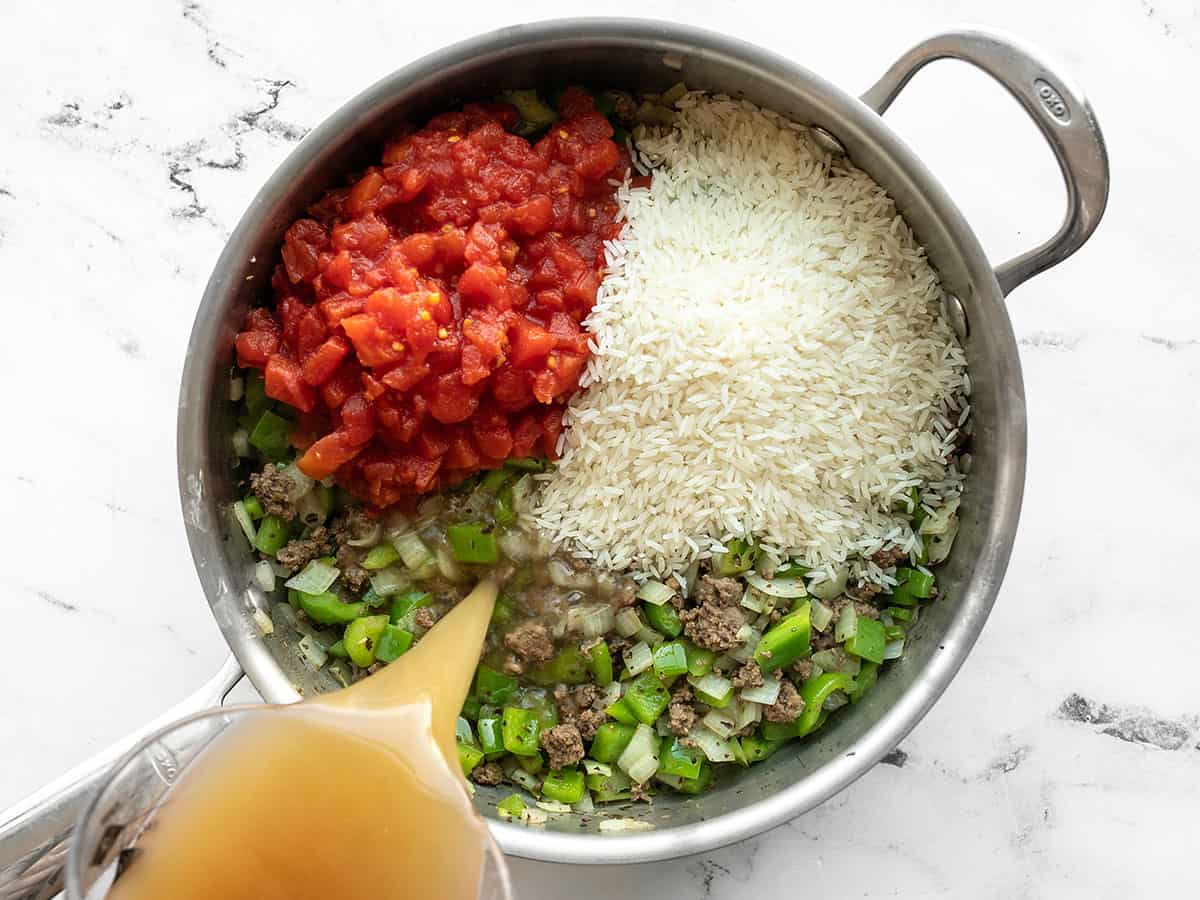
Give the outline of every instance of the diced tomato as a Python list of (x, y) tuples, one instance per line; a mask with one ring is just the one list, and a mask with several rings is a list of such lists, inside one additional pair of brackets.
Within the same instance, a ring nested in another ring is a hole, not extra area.
[(402, 393), (406, 392), (422, 381), (430, 372), (429, 366), (424, 364), (409, 364), (398, 366), (385, 372), (380, 379), (384, 385), (393, 390)]
[(358, 314), (364, 311), (366, 302), (363, 297), (353, 297), (343, 294), (339, 294), (321, 301), (318, 305), (328, 328), (332, 329), (336, 327), (347, 317)]
[(308, 356), (303, 365), (302, 370), (303, 379), (309, 384), (316, 386), (324, 384), (335, 372), (350, 351), (350, 346), (346, 339), (338, 335), (333, 335), (327, 339)]
[(547, 456), (553, 458), (558, 458), (557, 442), (563, 428), (562, 419), (562, 410), (555, 408), (547, 411), (544, 415), (542, 421), (542, 437), (540, 443), (542, 452)]
[(362, 370), (355, 360), (344, 363), (327, 381), (322, 384), (320, 391), (322, 402), (330, 409), (339, 409), (348, 398), (361, 389), (361, 380)]
[(449, 440), (443, 435), (437, 431), (427, 428), (418, 435), (414, 443), (418, 453), (426, 459), (436, 459), (442, 457), (449, 448)]
[(536, 415), (532, 413), (523, 414), (513, 429), (513, 442), (512, 455), (517, 458), (523, 458), (535, 455), (538, 442), (543, 432), (542, 424)]
[(460, 428), (456, 430), (450, 439), (449, 448), (443, 460), (443, 465), (450, 469), (477, 470), (480, 463), (480, 457), (466, 431)]
[(351, 442), (343, 431), (335, 431), (319, 439), (309, 447), (305, 453), (297, 462), (298, 468), (306, 475), (315, 479), (323, 479), (337, 472), (340, 467), (354, 458), (362, 449), (363, 444)]
[(478, 395), (464, 383), (461, 372), (450, 372), (434, 378), (430, 400), (430, 413), (437, 421), (448, 424), (464, 421), (474, 413), (478, 405)]
[(237, 335), (235, 342), (238, 364), (242, 368), (264, 368), (270, 358), (278, 349), (280, 342), (278, 334), (267, 331), (246, 331)]
[(507, 417), (495, 410), (483, 410), (472, 419), (475, 442), (480, 450), (485, 456), (498, 460), (505, 460), (513, 449), (513, 437), (507, 425)]
[(491, 391), (498, 408), (507, 412), (515, 412), (523, 409), (533, 402), (533, 395), (526, 374), (505, 366), (497, 370), (493, 375), (491, 382)]
[(515, 322), (510, 358), (512, 365), (517, 368), (528, 367), (544, 360), (549, 352), (557, 345), (556, 337), (538, 324), (522, 317)]
[(403, 341), (396, 335), (382, 328), (375, 316), (365, 313), (347, 318), (340, 323), (353, 345), (357, 358), (361, 364), (371, 367), (395, 364), (405, 359), (406, 349)]
[(306, 412), (312, 409), (316, 401), (316, 393), (313, 387), (303, 381), (300, 367), (295, 362), (277, 352), (267, 363), (265, 369), (265, 391), (268, 396)]
[(494, 306), (503, 309), (509, 309), (510, 303), (507, 296), (507, 274), (503, 268), (497, 265), (489, 266), (473, 262), (461, 275), (457, 284), (458, 292), (463, 298), (478, 304)]

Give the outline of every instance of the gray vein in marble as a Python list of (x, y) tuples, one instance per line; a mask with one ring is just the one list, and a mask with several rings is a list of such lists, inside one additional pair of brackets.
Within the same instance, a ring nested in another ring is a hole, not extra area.
[(1084, 336), (1080, 333), (1068, 333), (1044, 331), (1037, 331), (1020, 337), (1017, 342), (1021, 346), (1059, 350), (1074, 350), (1082, 341)]
[(204, 39), (208, 58), (218, 67), (227, 68), (227, 55), (235, 53), (218, 39), (208, 22), (206, 13), (199, 3), (194, 0), (182, 0), (182, 17), (200, 31)]
[(6, 188), (0, 186), (0, 197), (6, 197), (11, 199), (15, 199), (13, 192)]
[(1179, 720), (1157, 716), (1142, 709), (1122, 709), (1098, 702), (1074, 693), (1064, 699), (1057, 711), (1058, 717), (1067, 721), (1088, 725), (1105, 725), (1097, 733), (1131, 743), (1155, 747), (1162, 750), (1174, 751), (1183, 748), (1200, 726), (1200, 717), (1187, 716)]
[(1163, 347), (1169, 351), (1173, 351), (1184, 348), (1192, 347), (1200, 344), (1200, 340), (1194, 339), (1181, 340), (1175, 339), (1171, 339), (1155, 335), (1141, 334), (1142, 339), (1150, 343)]
[(983, 775), (983, 780), (989, 780), (1009, 774), (1017, 769), (1028, 757), (1032, 749), (1029, 745), (1020, 745), (992, 761), (988, 766)]
[(50, 605), (56, 608), (71, 612), (78, 612), (79, 608), (77, 605), (70, 603), (55, 596), (44, 590), (34, 590), (36, 595)]

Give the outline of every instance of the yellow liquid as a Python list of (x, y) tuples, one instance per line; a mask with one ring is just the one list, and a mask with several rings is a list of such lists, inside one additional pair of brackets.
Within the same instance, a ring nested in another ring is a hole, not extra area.
[(484, 583), (445, 616), (410, 652), (375, 674), (345, 690), (292, 706), (272, 709), (230, 726), (188, 769), (139, 845), (142, 851), (108, 895), (115, 900), (385, 900), (413, 897), (478, 898), (487, 827), (473, 810), (457, 758), (454, 725), (477, 663), (496, 595), (495, 585)]

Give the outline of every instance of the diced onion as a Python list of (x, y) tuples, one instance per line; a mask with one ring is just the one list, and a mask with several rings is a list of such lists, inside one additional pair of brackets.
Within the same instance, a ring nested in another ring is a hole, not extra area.
[(852, 676), (857, 676), (861, 669), (861, 660), (839, 647), (816, 652), (812, 657), (812, 662), (826, 672), (839, 672)]
[(748, 726), (757, 723), (761, 721), (762, 715), (763, 705), (756, 702), (744, 701), (738, 705), (738, 714), (736, 723), (736, 727), (739, 732)]
[(809, 585), (808, 592), (820, 599), (826, 601), (832, 600), (843, 592), (848, 581), (849, 571), (847, 567), (842, 567), (837, 571), (832, 579), (828, 579)]
[(756, 572), (750, 571), (743, 576), (747, 583), (759, 591), (770, 596), (787, 599), (800, 598), (808, 595), (803, 578), (782, 578), (768, 579)]
[(420, 537), (414, 532), (410, 531), (398, 535), (392, 538), (392, 542), (407, 569), (415, 571), (421, 570), (426, 566), (435, 562), (434, 557)]
[(295, 502), (312, 490), (315, 484), (314, 480), (300, 471), (294, 462), (280, 470), (280, 474), (288, 478), (292, 482), (287, 494), (288, 501)]
[(572, 811), (571, 805), (557, 801), (547, 800), (539, 800), (534, 802), (538, 808), (550, 813), (568, 813)]
[(438, 547), (435, 553), (438, 569), (442, 576), (452, 582), (463, 582), (467, 576), (460, 564), (455, 560), (449, 550), (444, 547)]
[(637, 633), (644, 625), (636, 608), (629, 607), (622, 610), (615, 615), (615, 629), (622, 637), (630, 637)]
[(276, 585), (276, 574), (270, 562), (265, 560), (261, 560), (255, 565), (254, 574), (255, 580), (261, 589), (267, 592), (274, 592)]
[(526, 807), (521, 814), (521, 819), (525, 824), (532, 825), (543, 825), (548, 821), (548, 816), (544, 811), (531, 807)]
[(414, 529), (419, 531), (431, 524), (443, 510), (445, 503), (440, 494), (433, 494), (422, 501), (417, 510), (417, 515), (413, 525)]
[(834, 637), (836, 642), (841, 643), (857, 635), (857, 613), (852, 603), (847, 603), (842, 608), (838, 616), (835, 626)]
[(626, 668), (631, 675), (637, 675), (651, 667), (653, 663), (653, 653), (647, 643), (640, 641), (624, 651), (623, 657)]
[(520, 564), (527, 561), (531, 558), (531, 546), (529, 538), (518, 529), (511, 528), (501, 532), (497, 539), (498, 547), (505, 557)]
[(531, 511), (531, 499), (534, 487), (534, 482), (531, 476), (526, 473), (514, 483), (512, 490), (513, 510), (520, 515)]
[(602, 833), (615, 833), (635, 831), (645, 831), (652, 830), (656, 827), (650, 822), (625, 817), (605, 819), (599, 823), (598, 830)]
[(309, 635), (303, 635), (295, 646), (302, 660), (314, 670), (320, 669), (328, 659), (327, 653), (314, 638)]
[(760, 548), (760, 552), (754, 567), (756, 573), (764, 578), (769, 579), (774, 577), (777, 569), (781, 566), (782, 560), (773, 552), (765, 548)]
[(235, 404), (243, 398), (245, 385), (244, 381), (241, 377), (233, 376), (230, 380), (229, 400)]
[(689, 737), (704, 754), (709, 761), (716, 763), (735, 761), (736, 755), (730, 742), (706, 728), (697, 728), (692, 731)]
[(670, 601), (675, 592), (664, 583), (654, 580), (647, 580), (636, 593), (637, 598), (655, 606), (660, 606)]
[(948, 501), (925, 518), (920, 527), (920, 533), (926, 535), (938, 535), (946, 533), (952, 527), (951, 523), (957, 519), (956, 513), (960, 504), (959, 497)]
[(828, 711), (832, 711), (841, 708), (849, 703), (849, 697), (842, 691), (838, 690), (830, 694), (823, 703), (822, 708)]
[(682, 778), (677, 775), (664, 774), (660, 771), (655, 774), (655, 780), (667, 785), (677, 790), (682, 786)]
[(762, 686), (742, 688), (739, 696), (743, 700), (771, 707), (777, 700), (781, 689), (781, 680), (776, 677), (767, 677)]
[(297, 514), (301, 522), (307, 525), (316, 525), (324, 522), (328, 515), (328, 509), (322, 497), (316, 491), (308, 491), (296, 503)]
[(241, 458), (245, 458), (251, 455), (248, 432), (244, 429), (237, 429), (232, 436), (232, 445), (235, 455)]
[(701, 724), (720, 737), (728, 739), (737, 732), (737, 708), (728, 707), (720, 710), (714, 709), (707, 713), (701, 720)]
[(546, 567), (547, 573), (552, 583), (559, 587), (582, 590), (591, 590), (595, 583), (594, 577), (587, 571), (578, 572), (568, 563), (560, 558), (550, 559)]
[(757, 614), (762, 614), (766, 611), (768, 598), (764, 594), (752, 589), (744, 590), (740, 603), (742, 607), (748, 609)]
[(612, 775), (612, 769), (609, 765), (590, 759), (583, 759), (582, 764), (585, 774), (607, 777)]
[(566, 625), (568, 630), (580, 633), (587, 638), (596, 638), (606, 634), (613, 629), (615, 622), (615, 615), (609, 604), (599, 603), (574, 605), (568, 610), (566, 616)]
[(243, 502), (240, 500), (232, 504), (231, 510), (233, 518), (242, 531), (252, 547), (256, 544), (257, 530)]
[(740, 646), (730, 651), (729, 655), (734, 659), (740, 662), (747, 662), (753, 657), (754, 651), (763, 635), (750, 625), (743, 625), (736, 634), (737, 639), (742, 642)]
[(579, 801), (571, 805), (571, 810), (577, 813), (586, 814), (594, 813), (595, 808), (590, 791), (585, 790)]
[(319, 559), (310, 561), (301, 571), (284, 583), (286, 587), (309, 594), (320, 594), (325, 592), (340, 575), (340, 570)]
[(524, 788), (536, 796), (540, 796), (540, 792), (541, 782), (535, 776), (518, 767), (513, 769), (509, 774), (509, 778), (515, 783)]
[[(714, 673), (709, 673), (697, 679), (689, 678), (689, 682), (695, 691), (718, 700), (729, 696), (732, 691), (732, 683), (729, 679)], [(700, 698), (704, 703), (709, 701)]]
[(942, 533), (930, 536), (928, 543), (928, 559), (930, 565), (935, 565), (944, 561), (949, 555), (954, 541), (959, 530), (959, 521), (956, 516), (951, 518), (946, 530)]
[(824, 632), (828, 627), (833, 617), (833, 610), (819, 599), (814, 597), (810, 602), (810, 621), (812, 628), (819, 632)]
[(263, 636), (274, 634), (274, 623), (270, 616), (262, 609), (255, 608), (252, 617), (260, 632)]
[(904, 638), (899, 640), (891, 641), (885, 644), (883, 655), (884, 660), (890, 660), (900, 658), (903, 654), (905, 643)]
[(633, 736), (617, 761), (617, 766), (635, 781), (641, 783), (649, 779), (657, 770), (659, 762), (658, 756), (659, 740), (653, 729), (644, 724), (639, 724)]
[(638, 639), (648, 644), (652, 647), (656, 647), (666, 639), (662, 634), (648, 626), (643, 626), (636, 634)]
[(411, 577), (398, 566), (392, 566), (378, 571), (370, 577), (370, 584), (375, 593), (382, 597), (391, 596), (409, 588), (412, 584)]
[(621, 682), (615, 681), (603, 690), (603, 705), (605, 708), (615, 703), (621, 698), (622, 692)]

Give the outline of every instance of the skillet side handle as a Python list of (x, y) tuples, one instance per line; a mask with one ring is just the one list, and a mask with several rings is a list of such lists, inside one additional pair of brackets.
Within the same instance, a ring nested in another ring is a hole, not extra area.
[(946, 32), (923, 41), (905, 53), (860, 99), (881, 116), (917, 71), (933, 60), (949, 58), (967, 62), (993, 77), (1015, 98), (1038, 127), (1054, 153), (1066, 185), (1068, 208), (1060, 228), (1048, 241), (998, 267), (995, 273), (1004, 296), (1029, 278), (1061, 262), (1082, 246), (1097, 227), (1106, 206), (1110, 177), (1105, 141), (1092, 109), (1081, 90), (1050, 66), (1040, 54), (1007, 35), (971, 29)]
[(0, 812), (0, 900), (49, 900), (62, 890), (64, 869), (72, 835), (83, 810), (112, 768), (142, 739), (173, 721), (221, 703), (244, 674), (240, 666), (231, 655), (214, 677), (198, 690), (147, 725), (121, 739), (10, 808)]

